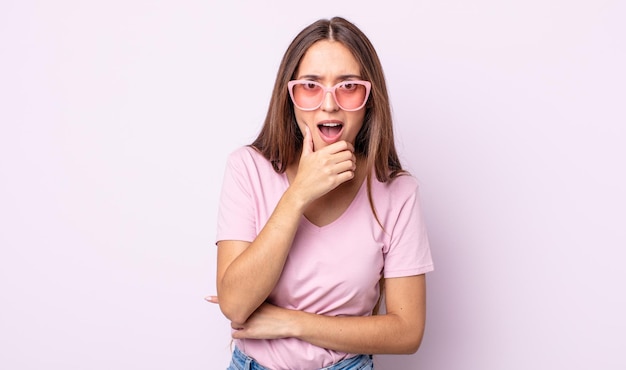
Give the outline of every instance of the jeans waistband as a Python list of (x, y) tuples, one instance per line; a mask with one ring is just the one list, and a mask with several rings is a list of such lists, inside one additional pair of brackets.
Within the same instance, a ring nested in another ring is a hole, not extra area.
[[(372, 356), (362, 354), (341, 361), (330, 366), (319, 369), (320, 370), (337, 370), (368, 369), (372, 369)], [(235, 346), (233, 354), (231, 366), (228, 370), (272, 370), (261, 365), (252, 358), (241, 351)], [(368, 367), (365, 365), (371, 365)]]

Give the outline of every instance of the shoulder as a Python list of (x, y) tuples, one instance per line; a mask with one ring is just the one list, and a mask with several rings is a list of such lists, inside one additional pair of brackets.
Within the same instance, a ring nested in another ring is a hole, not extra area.
[(273, 169), (270, 162), (258, 151), (254, 148), (250, 146), (241, 146), (230, 153), (227, 158), (227, 167), (236, 169), (251, 168), (255, 168), (258, 170)]
[(402, 199), (406, 199), (418, 193), (419, 189), (419, 182), (414, 176), (408, 173), (404, 173), (395, 177), (384, 183), (377, 180), (375, 176), (372, 176), (372, 195), (376, 198), (388, 198), (396, 200)]
[(281, 177), (275, 170), (270, 161), (266, 158), (256, 148), (249, 146), (243, 146), (236, 149), (229, 154), (227, 159), (226, 170), (233, 176), (243, 179), (245, 178), (247, 182), (251, 182), (262, 186), (263, 183), (268, 184), (272, 184), (276, 181), (280, 181)]
[(228, 163), (235, 162), (258, 161), (264, 159), (263, 155), (254, 148), (246, 145), (247, 146), (242, 146), (237, 148), (231, 152), (228, 156)]
[(397, 216), (405, 209), (410, 209), (420, 202), (419, 190), (420, 186), (418, 180), (410, 174), (405, 173), (385, 182), (380, 182), (374, 177), (372, 178), (371, 189), (371, 197), (377, 213), (386, 229), (395, 224)]

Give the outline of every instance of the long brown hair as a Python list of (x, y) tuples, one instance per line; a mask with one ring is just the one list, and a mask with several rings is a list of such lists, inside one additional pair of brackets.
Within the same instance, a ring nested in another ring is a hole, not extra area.
[(372, 204), (370, 188), (372, 169), (375, 170), (376, 178), (382, 182), (386, 182), (403, 172), (395, 147), (391, 112), (384, 74), (379, 58), (372, 44), (363, 32), (352, 23), (341, 17), (335, 17), (329, 20), (322, 19), (313, 23), (301, 31), (290, 44), (284, 55), (278, 71), (268, 111), (262, 128), (258, 136), (251, 145), (259, 151), (270, 161), (277, 172), (283, 173), (288, 165), (297, 159), (301, 149), (303, 137), (296, 123), (293, 104), (288, 95), (287, 83), (294, 78), (302, 58), (311, 45), (321, 40), (338, 41), (349, 49), (361, 66), (361, 76), (372, 83), (371, 93), (368, 101), (363, 125), (355, 140), (355, 154), (366, 157), (368, 196)]

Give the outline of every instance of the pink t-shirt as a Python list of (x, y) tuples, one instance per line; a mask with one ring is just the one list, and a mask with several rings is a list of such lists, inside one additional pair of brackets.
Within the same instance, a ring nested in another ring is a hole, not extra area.
[[(387, 183), (382, 183), (373, 178), (371, 191), (378, 216), (385, 230), (380, 228), (371, 210), (365, 181), (350, 206), (338, 219), (326, 226), (319, 227), (302, 218), (280, 279), (269, 297), (268, 302), (286, 308), (331, 316), (370, 316), (379, 296), (378, 282), (382, 274), (386, 278), (418, 275), (434, 270), (426, 231), (419, 205), (418, 182), (411, 175), (402, 175)], [(220, 202), (216, 240), (238, 240), (252, 242), (262, 229), (289, 184), (286, 175), (275, 172), (269, 161), (251, 147), (242, 147), (232, 153), (227, 162)], [(236, 345), (245, 353), (266, 367), (278, 370), (318, 369), (354, 355), (321, 348), (294, 338), (274, 340), (237, 340)]]

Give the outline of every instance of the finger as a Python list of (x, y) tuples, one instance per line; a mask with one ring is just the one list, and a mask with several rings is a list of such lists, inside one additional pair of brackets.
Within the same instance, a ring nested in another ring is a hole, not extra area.
[(310, 130), (307, 125), (306, 127), (305, 125), (305, 129), (303, 141), (302, 156), (304, 156), (314, 152), (313, 142)]
[(231, 333), (231, 337), (234, 339), (246, 339), (246, 336), (244, 331), (240, 329), (237, 329)]
[(218, 296), (206, 296), (204, 299), (208, 302), (218, 304), (219, 302)]
[(354, 178), (355, 174), (354, 171), (350, 170), (342, 172), (338, 174), (337, 175), (337, 182), (340, 184), (350, 180)]
[(350, 171), (354, 172), (356, 169), (356, 162), (351, 160), (346, 160), (336, 164), (335, 169), (336, 167), (336, 173), (342, 173), (340, 172)]
[(238, 331), (244, 329), (244, 325), (243, 324), (239, 324), (237, 323), (231, 322), (231, 328)]
[(332, 159), (338, 163), (346, 161), (349, 162), (356, 163), (356, 157), (354, 153), (348, 150), (345, 150), (332, 154)]
[(337, 142), (330, 145), (325, 148), (329, 153), (340, 153), (346, 151), (344, 152), (354, 153), (354, 147), (352, 143), (345, 141), (342, 140)]

